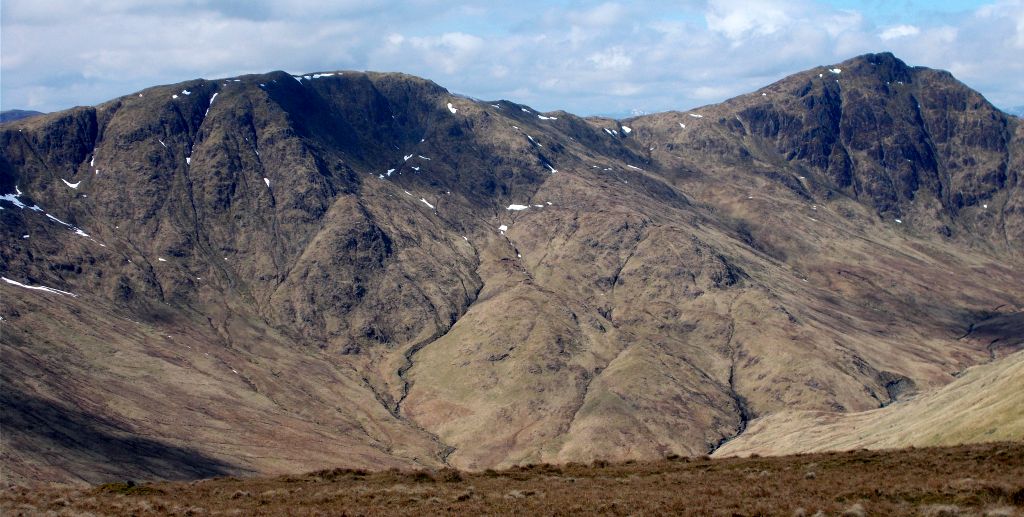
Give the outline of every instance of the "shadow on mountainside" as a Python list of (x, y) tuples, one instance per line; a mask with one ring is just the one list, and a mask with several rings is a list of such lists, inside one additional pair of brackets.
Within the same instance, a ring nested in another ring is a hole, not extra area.
[(128, 480), (166, 479), (189, 480), (238, 473), (243, 470), (189, 448), (170, 445), (156, 440), (131, 435), (131, 430), (121, 428), (118, 424), (76, 408), (19, 391), (7, 381), (0, 389), (0, 416), (3, 438), (0, 452), (4, 465), (4, 477), (41, 478), (30, 472), (19, 472), (27, 465), (48, 465), (65, 475), (43, 475), (47, 479), (65, 478), (94, 483)]
[(996, 310), (977, 312), (969, 312), (963, 316), (966, 324), (963, 335), (957, 338), (961, 340), (970, 339), (985, 342), (987, 348), (993, 359), (1006, 356), (1024, 348), (1024, 311), (1010, 312), (1001, 312)]

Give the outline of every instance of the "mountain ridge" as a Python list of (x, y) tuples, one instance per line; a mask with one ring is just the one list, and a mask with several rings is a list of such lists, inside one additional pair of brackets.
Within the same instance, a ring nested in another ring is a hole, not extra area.
[[(1024, 129), (947, 74), (907, 66), (888, 53), (809, 70), (716, 106), (617, 120), (534, 110), (508, 101), (484, 102), (457, 96), (429, 81), (399, 74), (328, 72), (296, 77), (282, 72), (154, 87), (101, 104), (30, 119), (0, 128), (0, 192), (4, 192), (2, 272), (14, 282), (75, 293), (74, 297), (3, 283), (4, 397), (58, 405), (51, 420), (11, 430), (21, 447), (2, 451), (20, 477), (103, 480), (119, 471), (162, 478), (146, 446), (109, 463), (58, 437), (69, 407), (89, 408), (76, 422), (102, 422), (99, 444), (119, 435), (192, 448), (170, 472), (276, 473), (330, 466), (456, 466), (475, 470), (523, 463), (652, 458), (707, 453), (744, 430), (749, 420), (787, 408), (859, 412), (950, 382), (953, 372), (1021, 347), (1007, 324), (1023, 309), (1021, 263), (1024, 199), (1018, 178)], [(24, 404), (5, 401), (5, 421), (30, 421)], [(319, 457), (309, 447), (332, 443)], [(64, 461), (44, 451), (64, 450)]]

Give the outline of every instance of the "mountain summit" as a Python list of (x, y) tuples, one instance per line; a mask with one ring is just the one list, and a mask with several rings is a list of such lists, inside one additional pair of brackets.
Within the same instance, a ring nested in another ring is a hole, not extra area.
[(949, 383), (968, 366), (998, 359), (1021, 348), (1024, 316), (1024, 127), (945, 72), (908, 66), (890, 54), (872, 54), (799, 73), (718, 105), (620, 120), (542, 112), (508, 101), (483, 102), (453, 94), (430, 81), (402, 74), (327, 72), (295, 76), (282, 72), (154, 87), (101, 104), (10, 122), (0, 127), (0, 341), (4, 358), (0, 381), (5, 439), (1, 454), (10, 479), (81, 481), (287, 472), (330, 467), (454, 466), (473, 470), (527, 463), (651, 458), (709, 453), (745, 430), (750, 420), (792, 409), (851, 412), (877, 408)]

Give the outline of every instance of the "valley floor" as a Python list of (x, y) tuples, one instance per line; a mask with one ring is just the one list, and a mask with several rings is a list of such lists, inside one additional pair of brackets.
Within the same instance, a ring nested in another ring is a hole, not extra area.
[(429, 471), (369, 471), (342, 469), (271, 478), (218, 478), (193, 482), (113, 483), (87, 488), (9, 486), (0, 495), (0, 514), (7, 516), (44, 514), (63, 515), (318, 515), (503, 514), (548, 515), (587, 514), (628, 515), (838, 515), (1021, 515), (1024, 510), (1024, 442), (1007, 442), (952, 447), (822, 453), (774, 457), (708, 459), (675, 457), (650, 463), (540, 465), (470, 473), (451, 470)]

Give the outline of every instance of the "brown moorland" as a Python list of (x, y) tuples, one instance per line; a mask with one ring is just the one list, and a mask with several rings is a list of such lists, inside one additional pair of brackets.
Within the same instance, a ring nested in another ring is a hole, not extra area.
[(44, 514), (63, 515), (468, 515), (493, 514), (560, 515), (576, 514), (635, 515), (964, 515), (1013, 516), (1024, 510), (1024, 443), (993, 443), (969, 446), (794, 455), (790, 456), (716, 459), (677, 457), (651, 462), (533, 465), (471, 473), (454, 470), (378, 471), (339, 468), (283, 477), (242, 479), (230, 477), (191, 482), (111, 483), (84, 488), (55, 487), (43, 488), (9, 487), (0, 494), (0, 511), (7, 516)]

